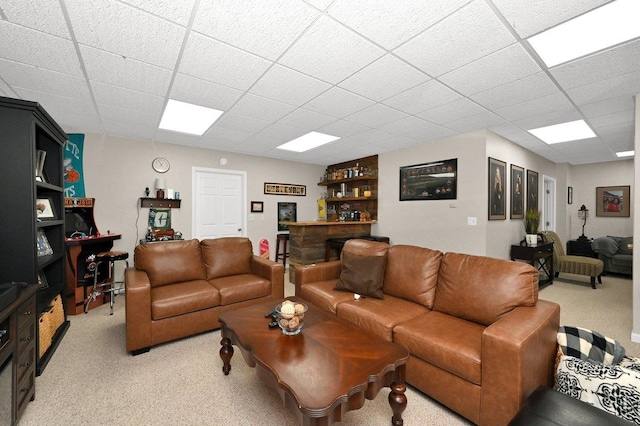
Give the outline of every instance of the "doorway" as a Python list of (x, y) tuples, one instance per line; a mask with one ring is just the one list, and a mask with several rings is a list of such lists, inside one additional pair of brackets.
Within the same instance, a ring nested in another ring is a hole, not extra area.
[(543, 196), (542, 200), (543, 204), (543, 230), (548, 231), (556, 231), (556, 182), (555, 178), (543, 175)]
[(246, 236), (246, 205), (247, 179), (246, 172), (240, 171), (225, 170), (193, 167), (192, 171), (193, 197), (192, 238), (201, 239), (235, 236)]

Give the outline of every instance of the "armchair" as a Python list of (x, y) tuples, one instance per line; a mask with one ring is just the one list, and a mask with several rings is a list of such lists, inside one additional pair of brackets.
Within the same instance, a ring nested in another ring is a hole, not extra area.
[(603, 260), (588, 257), (571, 255), (566, 255), (563, 248), (563, 244), (556, 233), (552, 231), (541, 231), (546, 242), (553, 242), (553, 261), (555, 276), (557, 277), (560, 272), (589, 276), (592, 288), (595, 289), (595, 278), (601, 285), (602, 281), (601, 277), (604, 267)]

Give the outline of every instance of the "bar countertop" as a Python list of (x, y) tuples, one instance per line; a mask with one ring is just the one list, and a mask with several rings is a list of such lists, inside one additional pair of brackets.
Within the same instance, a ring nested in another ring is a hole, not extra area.
[(301, 221), (295, 222), (281, 221), (280, 224), (285, 224), (289, 226), (321, 226), (344, 225), (367, 225), (376, 224), (378, 220), (368, 221), (322, 221)]

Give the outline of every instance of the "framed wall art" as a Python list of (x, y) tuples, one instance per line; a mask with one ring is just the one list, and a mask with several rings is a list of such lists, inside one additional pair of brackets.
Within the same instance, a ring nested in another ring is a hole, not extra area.
[(524, 168), (512, 164), (510, 174), (511, 179), (510, 184), (510, 219), (524, 219)]
[(254, 213), (263, 213), (264, 211), (263, 201), (251, 201), (251, 212)]
[(539, 176), (537, 172), (531, 170), (527, 170), (527, 193), (526, 210), (538, 210), (538, 182)]
[(37, 230), (36, 242), (37, 248), (37, 256), (39, 257), (51, 255), (53, 254), (53, 250), (49, 242), (44, 230), (41, 228)]
[(489, 158), (488, 166), (489, 172), (488, 192), (489, 194), (489, 220), (502, 220), (506, 219), (505, 184), (504, 185), (506, 174), (506, 162), (492, 158)]
[(567, 202), (568, 204), (572, 204), (573, 202), (573, 187), (569, 186), (568, 185), (567, 192)]
[(271, 195), (283, 195), (302, 196), (306, 196), (306, 185), (287, 184), (279, 183), (268, 183), (264, 182), (264, 194)]
[(605, 217), (630, 217), (630, 186), (609, 186), (605, 187), (596, 187), (596, 216)]
[(426, 200), (457, 199), (457, 159), (446, 160), (400, 167), (400, 180), (399, 201), (416, 200)]
[(289, 229), (288, 224), (282, 222), (297, 222), (297, 207), (296, 203), (279, 202), (277, 207), (278, 215), (278, 231), (285, 231)]

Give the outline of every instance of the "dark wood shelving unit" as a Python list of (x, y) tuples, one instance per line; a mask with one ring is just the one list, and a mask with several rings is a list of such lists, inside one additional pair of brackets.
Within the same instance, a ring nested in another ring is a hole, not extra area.
[(180, 208), (181, 203), (181, 199), (173, 199), (151, 198), (146, 198), (142, 197), (140, 200), (141, 207), (146, 208)]

